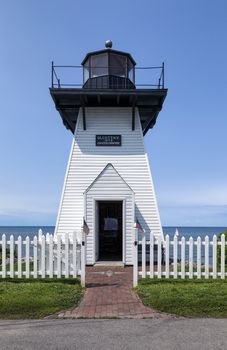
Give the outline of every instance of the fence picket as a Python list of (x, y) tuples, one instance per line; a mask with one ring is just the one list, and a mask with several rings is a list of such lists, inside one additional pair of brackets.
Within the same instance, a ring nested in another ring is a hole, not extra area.
[(61, 278), (61, 236), (57, 236), (57, 278)]
[(17, 256), (18, 274), (17, 273), (18, 278), (21, 278), (22, 276), (22, 240), (21, 236), (19, 236), (17, 242)]
[(213, 278), (216, 279), (217, 277), (217, 237), (215, 234), (213, 237)]
[(223, 233), (221, 236), (221, 279), (224, 279), (225, 277), (225, 236)]
[(77, 241), (76, 232), (73, 232), (73, 240), (72, 244), (73, 243), (72, 247), (73, 253), (72, 251), (73, 257), (73, 277), (76, 278), (77, 276)]
[(46, 276), (49, 275), (49, 249), (50, 239), (50, 235), (48, 232), (45, 237), (45, 242), (46, 246), (45, 247), (45, 252), (48, 254), (45, 254), (45, 274)]
[(138, 282), (138, 228), (135, 227), (134, 230), (134, 236), (133, 253), (133, 285), (134, 287), (137, 286)]
[(53, 237), (52, 233), (49, 237), (49, 277), (52, 278), (53, 278)]
[(10, 278), (13, 278), (14, 276), (14, 237), (12, 234), (10, 237)]
[(162, 239), (160, 235), (158, 238), (158, 278), (161, 278), (162, 276)]
[(201, 239), (200, 235), (197, 239), (197, 278), (200, 279), (201, 277)]
[(169, 235), (167, 234), (165, 238), (165, 277), (168, 278), (169, 278)]
[(38, 247), (37, 236), (34, 236), (33, 241), (33, 277), (36, 278), (37, 278), (38, 275), (37, 270), (38, 266), (37, 265), (37, 259), (38, 255), (37, 253)]
[(193, 239), (191, 236), (189, 239), (189, 279), (192, 279), (193, 277), (193, 243), (194, 245)]
[(84, 231), (83, 233), (83, 228), (81, 234), (82, 239), (81, 246), (81, 284), (84, 288), (85, 286), (85, 281), (86, 269), (85, 271), (86, 263), (86, 235)]
[(68, 278), (69, 276), (69, 235), (67, 232), (65, 235), (65, 277)]
[(150, 278), (153, 278), (154, 276), (154, 236), (153, 232), (150, 232)]
[(178, 269), (177, 263), (178, 263), (177, 259), (178, 255), (178, 239), (176, 234), (175, 233), (174, 240), (173, 250), (174, 258), (173, 256), (174, 264), (174, 279), (176, 279), (178, 274), (177, 267)]
[(145, 278), (146, 276), (146, 236), (144, 232), (142, 235), (142, 277)]
[(45, 255), (46, 239), (44, 235), (43, 235), (41, 239), (41, 274), (42, 278), (45, 278), (46, 275), (45, 271), (46, 273), (45, 269), (46, 267), (45, 260)]
[(181, 279), (185, 279), (185, 237), (182, 237), (181, 240)]
[(4, 233), (2, 236), (2, 277), (5, 278), (6, 276), (6, 236)]
[(25, 243), (25, 261), (26, 269), (25, 274), (26, 278), (29, 278), (30, 276), (30, 239), (27, 235)]
[(209, 277), (209, 238), (207, 235), (205, 238), (205, 278), (208, 279)]

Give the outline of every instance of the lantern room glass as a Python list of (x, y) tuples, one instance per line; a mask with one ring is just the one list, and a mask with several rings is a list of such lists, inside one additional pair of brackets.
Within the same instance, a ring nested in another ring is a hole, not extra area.
[(119, 54), (109, 51), (104, 53), (91, 55), (83, 65), (83, 71), (84, 83), (90, 78), (96, 78), (101, 76), (105, 76), (109, 75), (116, 76), (128, 79), (135, 83), (135, 76), (134, 78), (135, 67), (133, 63), (127, 55)]

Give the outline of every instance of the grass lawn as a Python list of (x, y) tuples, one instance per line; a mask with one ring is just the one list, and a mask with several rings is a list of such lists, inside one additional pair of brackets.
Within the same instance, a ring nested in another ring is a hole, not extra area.
[(83, 293), (80, 283), (77, 279), (0, 279), (0, 319), (13, 319), (36, 318), (43, 318), (43, 317), (61, 310), (69, 308), (78, 303)]
[(227, 317), (227, 280), (223, 280), (219, 279), (215, 280), (175, 280), (171, 279), (153, 280), (146, 278), (140, 280), (136, 290), (145, 305), (152, 307), (157, 310), (182, 316), (197, 317)]

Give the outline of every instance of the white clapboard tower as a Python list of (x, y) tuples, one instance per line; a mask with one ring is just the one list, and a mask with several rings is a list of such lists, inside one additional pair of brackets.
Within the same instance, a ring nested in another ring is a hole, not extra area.
[(157, 85), (137, 87), (135, 81), (135, 62), (130, 54), (112, 49), (112, 43), (108, 41), (104, 50), (88, 53), (82, 63), (83, 75), (83, 87), (68, 86), (61, 83), (57, 76), (57, 66), (52, 65), (52, 87), (50, 91), (52, 97), (65, 125), (74, 135), (60, 203), (55, 232), (56, 236), (68, 233), (79, 232), (84, 225), (87, 233), (86, 260), (87, 264), (93, 264), (99, 261), (118, 261), (128, 265), (132, 264), (133, 233), (135, 224), (148, 236), (152, 231), (156, 237), (163, 235), (151, 172), (146, 151), (144, 145), (144, 136), (154, 125), (167, 93), (164, 87), (164, 66), (160, 67), (160, 75)]

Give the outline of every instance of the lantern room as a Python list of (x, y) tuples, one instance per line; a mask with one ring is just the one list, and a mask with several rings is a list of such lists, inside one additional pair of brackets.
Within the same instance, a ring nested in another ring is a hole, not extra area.
[(135, 67), (136, 63), (130, 54), (125, 52), (114, 50), (111, 49), (112, 45), (112, 41), (106, 41), (106, 49), (88, 53), (82, 62), (83, 70), (83, 88), (100, 88), (125, 89), (135, 88)]

